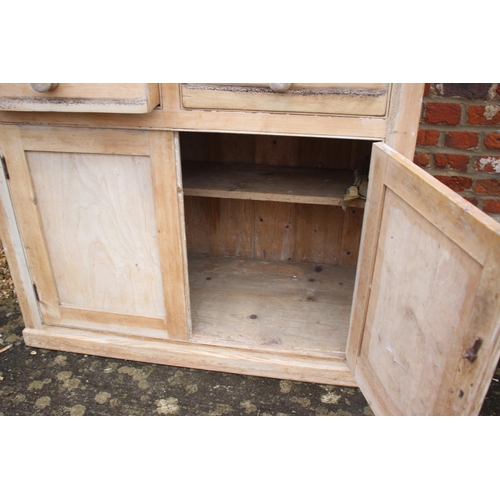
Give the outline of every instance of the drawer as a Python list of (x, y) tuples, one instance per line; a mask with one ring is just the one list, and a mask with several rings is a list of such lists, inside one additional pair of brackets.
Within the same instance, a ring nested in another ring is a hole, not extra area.
[[(183, 109), (233, 110), (336, 115), (367, 116), (386, 116), (390, 84), (344, 84), (320, 83), (278, 84), (256, 83), (220, 84), (186, 83), (181, 85), (181, 98)], [(269, 86), (290, 85), (288, 89), (274, 90)]]
[(2, 84), (0, 86), (0, 110), (21, 111), (102, 113), (147, 113), (160, 104), (159, 84), (124, 84), (70, 83), (48, 84), (12, 83)]

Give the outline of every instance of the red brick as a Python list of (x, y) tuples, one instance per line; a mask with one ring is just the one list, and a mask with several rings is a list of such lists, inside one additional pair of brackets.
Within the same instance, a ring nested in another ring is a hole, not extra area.
[(438, 168), (445, 168), (447, 167), (455, 170), (466, 171), (468, 168), (468, 164), (470, 160), (470, 156), (455, 154), (446, 154), (438, 153), (434, 155), (435, 165)]
[(424, 86), (424, 91), (423, 95), (425, 96), (429, 96), (430, 92), (431, 85), (430, 83), (426, 83)]
[(484, 144), (486, 148), (491, 149), (500, 149), (500, 134), (496, 133), (491, 133), (486, 136), (486, 137), (484, 141)]
[(476, 159), (475, 169), (482, 172), (500, 173), (500, 156), (483, 156)]
[(489, 213), (500, 214), (500, 199), (487, 199), (486, 201), (485, 199), (485, 204), (483, 209), (484, 211)]
[(436, 123), (434, 124), (442, 123), (450, 125), (455, 125), (459, 124), (461, 116), (461, 107), (459, 104), (449, 103), (427, 103), (426, 106), (425, 120), (430, 123)]
[(493, 105), (488, 108), (484, 106), (470, 106), (467, 111), (468, 119), (467, 123), (475, 125), (498, 125), (500, 122), (500, 106), (496, 105)]
[(474, 198), (463, 196), (464, 199), (471, 203), (475, 206), (477, 207), (478, 205), (478, 200), (475, 198)]
[(434, 177), (454, 191), (459, 192), (463, 191), (471, 187), (473, 182), (471, 178), (459, 176), (445, 176), (437, 175)]
[(500, 195), (500, 180), (490, 179), (485, 180), (478, 180), (475, 185), (474, 191), (479, 194)]
[(472, 132), (447, 132), (445, 139), (445, 145), (449, 147), (460, 149), (468, 149), (477, 147), (479, 139), (479, 134)]
[(440, 131), (436, 130), (426, 130), (422, 129), (418, 131), (417, 140), (417, 145), (422, 146), (433, 146), (437, 145), (440, 133)]
[(423, 153), (416, 153), (414, 156), (414, 160), (413, 160), (415, 164), (421, 167), (425, 167), (428, 166), (430, 161), (429, 156)]
[(441, 95), (445, 97), (454, 97), (472, 99), (483, 99), (487, 97), (491, 84), (489, 83), (444, 83), (442, 86), (442, 91)]

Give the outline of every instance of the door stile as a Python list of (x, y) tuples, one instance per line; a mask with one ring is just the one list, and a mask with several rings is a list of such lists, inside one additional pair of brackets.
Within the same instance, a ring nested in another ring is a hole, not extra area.
[(351, 312), (350, 324), (346, 352), (346, 363), (354, 374), (361, 346), (370, 296), (372, 280), (377, 250), (378, 236), (382, 219), (383, 205), (386, 187), (384, 182), (386, 173), (387, 156), (378, 149), (373, 147), (371, 172), (364, 216), (356, 278), (353, 297), (353, 306)]
[(187, 276), (187, 262), (183, 210), (182, 183), (180, 167), (179, 147), (177, 133), (166, 131), (150, 131), (149, 136), (155, 212), (158, 235), (158, 240), (168, 336), (170, 339), (183, 340), (189, 340), (189, 292)]
[(11, 192), (11, 196), (19, 223), (21, 235), (28, 260), (31, 264), (30, 268), (37, 291), (39, 302), (43, 316), (47, 321), (60, 322), (59, 299), (51, 266), (48, 250), (44, 236), (40, 215), (38, 210), (36, 196), (19, 128), (15, 126), (0, 127), (0, 139), (2, 143), (2, 149), (6, 160), (11, 167), (9, 171)]

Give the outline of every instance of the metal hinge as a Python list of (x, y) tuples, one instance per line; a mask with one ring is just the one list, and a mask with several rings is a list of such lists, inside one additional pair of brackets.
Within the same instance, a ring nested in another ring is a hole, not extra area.
[(5, 177), (8, 181), (10, 178), (9, 173), (7, 168), (7, 164), (5, 159), (0, 153), (0, 160), (2, 168), (4, 172)]

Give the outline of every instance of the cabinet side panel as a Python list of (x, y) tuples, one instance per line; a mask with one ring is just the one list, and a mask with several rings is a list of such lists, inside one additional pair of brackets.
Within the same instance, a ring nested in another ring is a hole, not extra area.
[(153, 199), (150, 161), (148, 157), (113, 155), (37, 152), (28, 152), (27, 156), (35, 188), (36, 195), (60, 301), (62, 305), (102, 311), (158, 317), (165, 317)]

